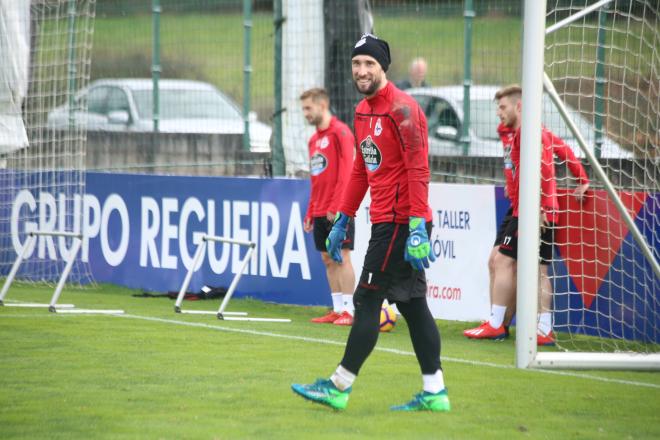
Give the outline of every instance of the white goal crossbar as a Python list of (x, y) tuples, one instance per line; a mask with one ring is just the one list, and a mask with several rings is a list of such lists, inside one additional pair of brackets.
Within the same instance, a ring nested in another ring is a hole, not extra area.
[[(78, 233), (55, 231), (33, 231), (28, 233), (28, 236), (22, 249), (19, 253), (0, 292), (0, 306), (15, 307), (29, 307), (38, 308), (47, 307), (50, 312), (58, 313), (81, 314), (124, 314), (123, 310), (78, 309), (72, 304), (57, 304), (67, 279), (82, 245), (82, 235)], [(73, 246), (63, 271), (59, 279), (52, 297), (49, 304), (41, 303), (5, 303), (5, 298), (22, 262), (26, 259), (30, 249), (32, 249), (38, 236), (47, 236), (68, 237), (73, 239)]]
[[(204, 235), (196, 250), (192, 263), (186, 275), (182, 284), (175, 303), (174, 309), (176, 313), (216, 315), (218, 319), (224, 320), (243, 321), (280, 322), (291, 322), (291, 319), (275, 318), (260, 318), (248, 317), (246, 312), (227, 312), (226, 309), (228, 304), (236, 289), (238, 283), (247, 265), (255, 250), (256, 245), (254, 242), (237, 240), (218, 236)], [(200, 261), (205, 247), (209, 243), (220, 242), (234, 244), (248, 247), (245, 257), (240, 263), (238, 272), (235, 275), (228, 290), (225, 295), (218, 310), (216, 311), (186, 310), (182, 309), (182, 302), (191, 280), (192, 276)]]

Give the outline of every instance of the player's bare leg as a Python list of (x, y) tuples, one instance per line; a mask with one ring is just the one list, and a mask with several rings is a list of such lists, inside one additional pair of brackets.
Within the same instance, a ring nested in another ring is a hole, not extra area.
[(553, 293), (552, 288), (548, 274), (548, 265), (539, 265), (539, 291), (538, 306), (539, 313), (550, 312), (552, 311), (552, 301)]
[(354, 271), (351, 260), (351, 251), (348, 249), (343, 249), (342, 252), (343, 263), (339, 265), (339, 289), (343, 294), (352, 296), (355, 288), (355, 283), (356, 279)]
[(489, 257), (488, 261), (489, 277), (489, 296), (490, 304), (493, 304), (493, 290), (495, 274), (495, 258), (498, 253), (499, 246), (494, 246), (491, 251)]
[(493, 301), (491, 307), (491, 315), (488, 321), (478, 327), (464, 331), (465, 336), (472, 339), (493, 339), (498, 340), (506, 338), (507, 334), (503, 324), (508, 304), (515, 300), (516, 288), (516, 261), (510, 257), (498, 252), (494, 259), (494, 266), (495, 272), (493, 286)]
[(538, 345), (554, 345), (554, 336), (552, 332), (552, 304), (553, 292), (548, 273), (548, 265), (543, 265), (539, 265), (539, 273), (538, 290), (539, 294), (538, 303), (538, 317), (537, 340)]
[(343, 262), (340, 264), (335, 263), (337, 275), (337, 279), (339, 286), (339, 291), (342, 295), (342, 305), (343, 309), (342, 316), (335, 321), (334, 324), (339, 325), (352, 325), (353, 321), (354, 308), (353, 303), (353, 293), (355, 286), (355, 276), (351, 260), (351, 251), (348, 249), (341, 249)]
[(327, 252), (321, 252), (322, 261), (325, 267), (328, 281), (331, 292), (341, 292), (340, 279), (340, 265), (332, 260)]
[[(494, 246), (491, 251), (488, 261), (489, 277), (489, 304), (493, 305), (493, 294), (495, 274), (495, 259), (499, 252), (499, 246)], [(508, 334), (508, 329), (515, 313), (516, 308), (515, 299), (515, 294), (513, 300), (508, 304), (503, 323)], [(517, 271), (517, 265), (513, 268)]]
[(507, 306), (503, 323), (508, 333), (508, 327), (510, 326), (514, 316), (516, 312), (517, 288), (517, 260), (513, 267), (514, 273), (513, 277), (514, 281), (514, 286), (513, 284), (514, 293), (511, 300)]
[(321, 257), (326, 270), (327, 277), (331, 293), (333, 308), (324, 316), (312, 319), (312, 322), (317, 323), (333, 323), (342, 316), (343, 308), (343, 295), (341, 289), (339, 264), (333, 261), (327, 252), (321, 252)]
[[(508, 256), (499, 253), (495, 258), (495, 276), (493, 290), (493, 305), (502, 307), (508, 309), (510, 304), (515, 302), (516, 292), (516, 285), (517, 265), (516, 260)], [(506, 312), (505, 310), (501, 318), (497, 317), (490, 323), (495, 326), (501, 326), (504, 321), (504, 316)]]

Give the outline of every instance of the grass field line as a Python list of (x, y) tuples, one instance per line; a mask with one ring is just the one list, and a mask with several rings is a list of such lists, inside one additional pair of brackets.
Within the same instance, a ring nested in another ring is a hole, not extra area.
[[(117, 317), (135, 319), (179, 325), (231, 332), (286, 339), (330, 345), (344, 346), (346, 341), (337, 341), (276, 333), (256, 330), (232, 328), (216, 325), (145, 316), (128, 314), (113, 316)], [(637, 386), (660, 389), (660, 385), (650, 383), (608, 378), (586, 374), (551, 370), (543, 370), (531, 369), (527, 371), (540, 373), (572, 377), (624, 385)], [(474, 366), (481, 366), (505, 369), (515, 369), (514, 365), (509, 365), (443, 356), (441, 360), (445, 361), (466, 364)], [(410, 356), (415, 356), (414, 352), (402, 350), (376, 346), (375, 350), (399, 355)]]
[[(183, 321), (171, 319), (129, 314), (104, 316), (126, 318), (153, 322), (214, 330), (293, 340), (329, 345), (344, 346), (346, 341), (336, 341), (325, 339), (315, 338), (248, 329), (241, 329), (203, 323)], [(660, 385), (643, 382), (608, 378), (581, 373), (551, 370), (530, 369), (529, 372), (557, 375), (617, 384), (660, 389)], [(488, 362), (443, 356), (443, 361), (465, 364), (473, 366), (479, 366), (504, 369), (516, 369), (513, 365), (500, 364)], [(98, 315), (59, 315), (54, 313), (46, 314), (0, 314), (0, 318), (14, 318), (75, 317), (90, 317)], [(414, 352), (384, 347), (375, 346), (375, 350), (382, 352), (405, 356), (415, 356)]]

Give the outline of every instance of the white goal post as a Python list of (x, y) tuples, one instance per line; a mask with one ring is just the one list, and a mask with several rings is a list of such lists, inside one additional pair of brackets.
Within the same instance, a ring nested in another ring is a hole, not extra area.
[[(517, 296), (516, 353), (516, 367), (521, 368), (619, 369), (660, 370), (660, 355), (657, 343), (650, 342), (650, 352), (638, 352), (631, 350), (614, 350), (595, 352), (579, 352), (537, 351), (536, 323), (538, 296), (539, 214), (541, 177), (540, 173), (541, 157), (539, 148), (521, 148), (519, 236), (517, 292), (524, 292), (529, 294)], [(585, 143), (576, 126), (572, 121), (550, 78), (544, 71), (545, 36), (567, 25), (608, 4), (611, 0), (600, 1), (560, 21), (546, 29), (546, 0), (525, 0), (523, 55), (523, 74), (522, 79), (524, 116), (522, 122), (521, 145), (540, 145), (542, 96), (544, 88), (577, 140), (599, 183), (602, 184), (645, 259), (644, 265), (650, 267), (644, 274), (650, 281), (651, 294), (657, 298), (659, 291), (652, 292), (660, 279), (660, 268), (656, 257), (620, 199), (612, 184), (596, 158)], [(624, 286), (614, 286), (622, 291)], [(651, 325), (658, 325), (651, 319)], [(621, 295), (630, 293), (625, 291)]]
[[(123, 314), (124, 310), (100, 309), (78, 309), (72, 304), (58, 304), (62, 291), (76, 259), (81, 248), (82, 242), (82, 235), (78, 233), (57, 231), (33, 231), (28, 233), (27, 238), (14, 263), (0, 291), (0, 306), (17, 307), (47, 307), (50, 312), (57, 313), (82, 314)], [(73, 239), (73, 243), (72, 248), (49, 303), (37, 303), (17, 302), (5, 303), (5, 298), (16, 275), (23, 261), (27, 259), (30, 252), (34, 248), (35, 242), (38, 236), (43, 236), (64, 237)]]
[[(279, 322), (291, 322), (291, 319), (279, 318), (262, 318), (248, 317), (246, 312), (228, 312), (226, 309), (246, 268), (248, 263), (254, 252), (256, 247), (256, 243), (249, 241), (242, 241), (218, 236), (208, 235), (204, 235), (198, 245), (191, 265), (187, 272), (177, 297), (174, 308), (175, 313), (195, 314), (216, 315), (219, 320), (244, 321)], [(239, 265), (239, 269), (233, 278), (229, 288), (226, 293), (217, 311), (191, 310), (186, 310), (182, 308), (184, 297), (193, 275), (199, 265), (205, 246), (216, 242), (221, 242), (243, 246), (248, 248), (246, 254)]]

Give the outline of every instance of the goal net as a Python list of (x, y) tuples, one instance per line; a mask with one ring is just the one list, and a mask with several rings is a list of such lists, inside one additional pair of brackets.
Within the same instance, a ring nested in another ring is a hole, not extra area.
[[(580, 201), (572, 194), (577, 184), (565, 161), (556, 164), (559, 209), (555, 240), (556, 247), (549, 271), (553, 292), (552, 312), (557, 349), (536, 354), (536, 366), (580, 368), (660, 368), (660, 275), (658, 263), (660, 254), (660, 8), (656, 0), (589, 1), (585, 0), (547, 0), (544, 64), (546, 93), (558, 101), (551, 110), (551, 117), (571, 120), (584, 141), (584, 148), (576, 149), (576, 154), (585, 166), (591, 185), (584, 201)], [(559, 113), (563, 103), (574, 111), (564, 117)], [(575, 137), (567, 130), (555, 133), (561, 137)]]
[[(85, 226), (101, 220), (88, 218), (85, 214), (89, 210), (88, 201), (84, 196), (85, 182), (85, 149), (86, 133), (83, 124), (76, 124), (71, 115), (68, 129), (56, 130), (49, 127), (48, 120), (53, 111), (67, 112), (72, 115), (74, 109), (86, 109), (86, 102), (76, 99), (76, 91), (86, 86), (89, 77), (95, 0), (0, 0), (0, 127), (0, 277), (7, 276), (31, 231), (81, 233)], [(47, 234), (38, 236), (20, 268), (16, 279), (27, 281), (57, 281), (75, 244), (75, 238), (65, 234), (57, 236)], [(83, 247), (68, 277), (71, 282), (86, 283), (91, 281), (86, 244), (83, 239)]]

